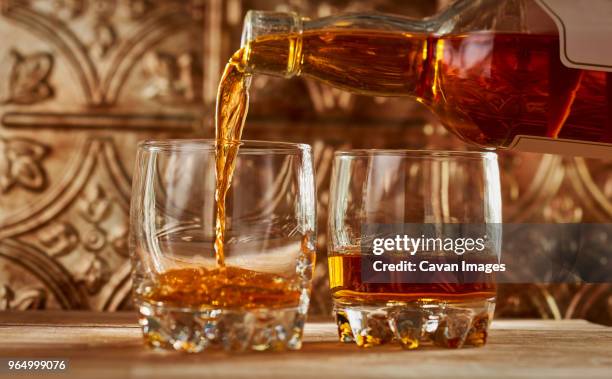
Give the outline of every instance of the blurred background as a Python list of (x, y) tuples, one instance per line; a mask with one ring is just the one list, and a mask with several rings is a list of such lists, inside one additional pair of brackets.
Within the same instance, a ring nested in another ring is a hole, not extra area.
[[(315, 0), (0, 0), (0, 131), (0, 309), (81, 309), (110, 311), (130, 309), (130, 268), (127, 245), (130, 180), (137, 141), (147, 138), (214, 137), (212, 109), (221, 69), (240, 43), (242, 20), (247, 9), (294, 11), (316, 18), (347, 11), (376, 11), (422, 17), (435, 13), (448, 0)], [(463, 143), (447, 132), (423, 106), (406, 99), (360, 97), (301, 78), (289, 80), (260, 76), (253, 79), (250, 111), (243, 138), (306, 142), (314, 147), (318, 191), (319, 249), (311, 313), (318, 316), (331, 315), (325, 255), (326, 210), (331, 163), (334, 149), (354, 147), (389, 148), (466, 149)], [(537, 223), (612, 222), (612, 162), (534, 154), (502, 153), (500, 158), (505, 223)], [(612, 289), (609, 284), (500, 285), (496, 312), (498, 317), (583, 318), (612, 326)], [(524, 236), (533, 239), (533, 253), (555, 247), (556, 236)], [(596, 248), (592, 250), (593, 270), (603, 269), (612, 262), (599, 262)], [(609, 249), (612, 241), (604, 240), (597, 245)]]

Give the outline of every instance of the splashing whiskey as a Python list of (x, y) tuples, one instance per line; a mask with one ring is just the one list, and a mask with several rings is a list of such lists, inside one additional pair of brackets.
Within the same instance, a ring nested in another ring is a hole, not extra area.
[[(154, 287), (143, 295), (150, 302), (183, 307), (210, 307), (227, 309), (290, 308), (298, 305), (301, 293), (299, 283), (300, 277), (285, 277), (277, 274), (260, 272), (237, 267), (225, 266), (226, 198), (232, 179), (240, 144), (241, 136), (248, 109), (248, 90), (251, 76), (247, 73), (242, 62), (244, 50), (239, 50), (226, 66), (219, 85), (216, 112), (216, 157), (216, 180), (215, 197), (216, 205), (214, 246), (216, 263), (215, 268), (192, 267), (168, 270), (158, 276)], [(312, 254), (303, 243), (300, 254)]]
[(248, 91), (251, 77), (239, 63), (243, 55), (243, 51), (239, 50), (226, 66), (220, 82), (217, 97), (215, 120), (216, 144), (216, 182), (215, 197), (216, 205), (215, 238), (214, 246), (218, 268), (222, 269), (225, 265), (224, 243), (226, 223), (226, 214), (225, 209), (227, 192), (231, 183), (240, 141), (248, 109)]

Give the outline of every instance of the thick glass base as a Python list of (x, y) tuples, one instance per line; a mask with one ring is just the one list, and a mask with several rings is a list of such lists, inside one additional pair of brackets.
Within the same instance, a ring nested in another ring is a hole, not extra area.
[(397, 342), (405, 349), (414, 349), (426, 345), (434, 345), (449, 348), (459, 348), (465, 345), (482, 346), (486, 343), (488, 335), (488, 328), (493, 316), (495, 304), (494, 298), (485, 300), (458, 302), (426, 301), (377, 305), (348, 305), (336, 301), (334, 308), (340, 341), (348, 343), (354, 342), (361, 347), (371, 347), (384, 344)]
[(147, 344), (156, 348), (162, 348), (194, 353), (215, 347), (223, 348), (227, 351), (238, 352), (250, 350), (260, 351), (271, 350), (296, 350), (301, 348), (305, 314), (297, 308), (241, 310), (172, 308), (147, 302), (141, 302), (139, 306), (139, 321)]

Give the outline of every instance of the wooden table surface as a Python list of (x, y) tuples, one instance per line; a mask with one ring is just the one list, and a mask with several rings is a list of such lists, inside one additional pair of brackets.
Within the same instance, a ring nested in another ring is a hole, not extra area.
[[(39, 375), (35, 377), (104, 378), (292, 378), (431, 378), (612, 378), (612, 328), (596, 325), (580, 320), (554, 321), (532, 320), (497, 320), (493, 323), (489, 341), (485, 347), (451, 350), (435, 348), (413, 351), (403, 351), (398, 347), (382, 347), (371, 349), (363, 349), (337, 342), (335, 326), (328, 322), (311, 322), (306, 325), (305, 342), (302, 350), (298, 352), (268, 353), (252, 353), (237, 355), (229, 355), (221, 351), (210, 351), (194, 355), (151, 350), (144, 347), (134, 313), (50, 312), (0, 312), (0, 358), (69, 358), (69, 368), (65, 374)], [(0, 377), (26, 377), (8, 373), (2, 367)]]

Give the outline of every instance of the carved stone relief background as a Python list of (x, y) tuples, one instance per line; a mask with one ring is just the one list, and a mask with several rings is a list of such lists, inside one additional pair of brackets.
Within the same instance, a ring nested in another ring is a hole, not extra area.
[(52, 308), (113, 310), (128, 306), (130, 286), (127, 235), (131, 173), (136, 145), (139, 140), (152, 137), (183, 137), (203, 134), (207, 109), (203, 106), (205, 75), (204, 53), (209, 47), (204, 35), (215, 34), (206, 11), (208, 4), (201, 1), (34, 0), (30, 1), (9, 0), (0, 2), (0, 33), (3, 43), (0, 50), (0, 308)]
[[(420, 17), (431, 14), (445, 1), (349, 0), (265, 0), (0, 0), (0, 35), (5, 42), (0, 46), (0, 309), (54, 308), (112, 310), (129, 308), (129, 264), (126, 240), (131, 172), (137, 140), (155, 137), (213, 136), (211, 113), (219, 75), (227, 59), (239, 45), (243, 15), (248, 9), (293, 10), (315, 18), (345, 11), (375, 10)], [(260, 76), (253, 80), (252, 103), (244, 138), (308, 142), (314, 145), (319, 202), (319, 262), (316, 275), (312, 313), (329, 314), (325, 244), (327, 193), (332, 156), (335, 148), (360, 147), (464, 149), (462, 142), (446, 132), (426, 109), (405, 99), (360, 97), (301, 78), (289, 80)], [(612, 163), (534, 154), (503, 153), (501, 159), (505, 222), (610, 222), (612, 218)], [(497, 314), (505, 316), (558, 318), (579, 317), (612, 324), (612, 290), (608, 284), (582, 285), (529, 285), (501, 286)]]

